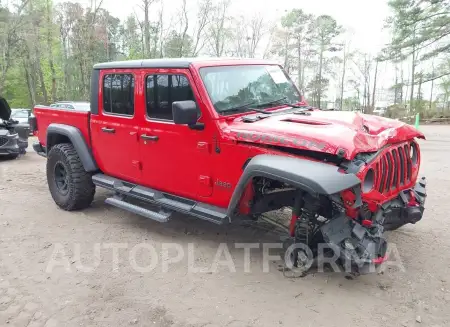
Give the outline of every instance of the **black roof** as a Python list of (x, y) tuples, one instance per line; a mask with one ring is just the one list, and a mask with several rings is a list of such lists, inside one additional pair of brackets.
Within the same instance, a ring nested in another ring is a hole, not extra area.
[(246, 59), (236, 57), (232, 58), (224, 58), (210, 57), (204, 58), (198, 57), (196, 58), (177, 58), (155, 59), (147, 59), (133, 60), (121, 61), (109, 62), (101, 63), (94, 65), (94, 69), (113, 69), (140, 68), (188, 68), (194, 62), (206, 62), (210, 61), (213, 62), (229, 60), (244, 60)]

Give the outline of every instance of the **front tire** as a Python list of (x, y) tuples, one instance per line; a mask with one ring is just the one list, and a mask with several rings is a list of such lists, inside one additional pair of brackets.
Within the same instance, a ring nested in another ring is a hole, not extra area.
[(80, 159), (73, 145), (68, 143), (64, 143), (53, 146), (48, 154), (47, 167), (47, 179), (50, 192), (56, 204), (62, 209), (68, 211), (83, 209), (89, 206), (93, 200), (95, 192), (95, 186), (92, 181), (92, 177), (90, 173), (86, 172)]

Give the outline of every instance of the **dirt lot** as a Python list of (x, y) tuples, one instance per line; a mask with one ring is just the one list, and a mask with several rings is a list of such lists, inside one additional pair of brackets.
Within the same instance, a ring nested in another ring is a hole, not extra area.
[[(63, 326), (189, 326), (193, 327), (240, 326), (450, 326), (450, 219), (446, 216), (450, 210), (450, 126), (423, 126), (428, 141), (422, 143), (422, 173), (428, 177), (428, 195), (425, 218), (420, 222), (390, 233), (387, 238), (397, 246), (403, 268), (387, 267), (383, 275), (367, 275), (351, 281), (336, 273), (317, 273), (301, 279), (286, 279), (273, 262), (264, 270), (263, 248), (251, 250), (251, 265), (245, 268), (245, 252), (234, 246), (235, 242), (272, 242), (270, 234), (247, 228), (223, 228), (180, 215), (164, 226), (103, 204), (107, 193), (99, 190), (91, 208), (82, 212), (68, 213), (57, 209), (48, 192), (45, 174), (45, 159), (30, 151), (17, 161), (0, 161), (0, 326), (58, 327)], [(221, 265), (211, 271), (195, 272), (201, 268), (210, 268), (222, 243), (228, 244), (234, 266)]]

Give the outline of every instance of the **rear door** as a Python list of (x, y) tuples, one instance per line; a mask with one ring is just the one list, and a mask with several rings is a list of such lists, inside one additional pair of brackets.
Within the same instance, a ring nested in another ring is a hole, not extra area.
[(139, 107), (135, 105), (135, 90), (136, 74), (131, 70), (114, 70), (110, 71), (102, 71), (100, 75), (99, 110), (98, 115), (91, 115), (91, 136), (94, 154), (100, 169), (106, 174), (120, 178), (132, 182), (138, 182), (141, 176), (139, 157), (139, 143), (138, 138), (139, 134), (138, 119)]

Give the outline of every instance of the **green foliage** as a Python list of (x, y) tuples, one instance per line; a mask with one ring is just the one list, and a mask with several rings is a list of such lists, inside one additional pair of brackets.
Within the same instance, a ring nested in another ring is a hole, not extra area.
[(26, 82), (24, 73), (20, 66), (15, 66), (9, 69), (5, 80), (4, 91), (2, 95), (5, 99), (6, 98), (12, 108), (30, 108), (29, 96)]
[(384, 57), (396, 60), (403, 60), (415, 51), (422, 50), (421, 60), (432, 58), (443, 53), (450, 53), (450, 2), (447, 0), (390, 0), (389, 5), (393, 11), (394, 15), (387, 20), (388, 24), (393, 30), (393, 38), (389, 47), (384, 50)]
[(171, 58), (184, 57), (189, 56), (192, 52), (192, 38), (188, 35), (184, 36), (179, 33), (172, 31), (165, 44), (164, 52), (165, 56)]
[(355, 111), (359, 110), (361, 106), (360, 101), (360, 100), (358, 97), (354, 96), (355, 97), (350, 97), (344, 98), (342, 104), (344, 106), (340, 109), (347, 111)]

